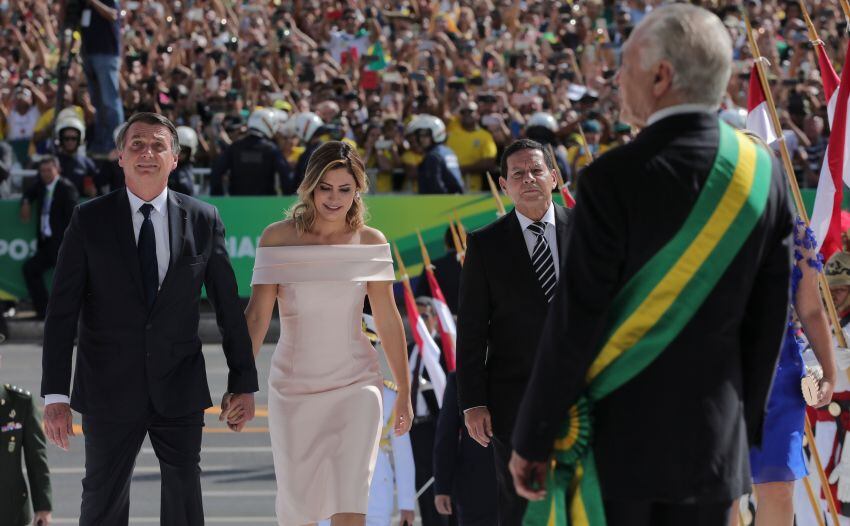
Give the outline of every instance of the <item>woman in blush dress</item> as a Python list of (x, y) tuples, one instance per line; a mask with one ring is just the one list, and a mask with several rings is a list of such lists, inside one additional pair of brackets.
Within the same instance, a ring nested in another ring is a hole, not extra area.
[[(255, 261), (252, 296), (245, 313), (256, 356), (265, 337), (276, 300), (281, 322), (281, 335), (273, 355), (269, 377), (269, 424), (277, 483), (276, 511), (279, 525), (299, 526), (330, 518), (333, 526), (360, 526), (364, 524), (371, 478), (374, 470), (382, 427), (382, 379), (377, 353), (361, 330), (361, 315), (367, 294), (386, 357), (399, 390), (393, 409), (393, 431), (400, 436), (410, 430), (412, 414), (404, 328), (393, 297), (394, 274), (390, 247), (382, 233), (364, 225), (365, 208), (361, 196), (368, 188), (362, 160), (348, 144), (334, 141), (323, 144), (312, 155), (298, 193), (299, 199), (284, 221), (273, 223), (263, 231)], [(227, 416), (230, 426), (242, 426), (245, 413), (240, 407), (228, 407)]]

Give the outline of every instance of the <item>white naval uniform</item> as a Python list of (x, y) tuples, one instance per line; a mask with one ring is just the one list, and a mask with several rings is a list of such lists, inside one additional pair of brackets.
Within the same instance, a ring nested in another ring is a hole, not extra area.
[[(397, 489), (398, 510), (415, 510), (416, 495), (414, 459), (409, 434), (398, 437), (393, 433), (392, 414), (397, 394), (394, 388), (389, 387), (385, 381), (383, 389), (383, 409), (384, 424), (375, 468), (370, 488), (366, 521), (366, 526), (390, 526), (395, 508), (394, 495)], [(319, 526), (330, 526), (330, 520), (319, 522)]]

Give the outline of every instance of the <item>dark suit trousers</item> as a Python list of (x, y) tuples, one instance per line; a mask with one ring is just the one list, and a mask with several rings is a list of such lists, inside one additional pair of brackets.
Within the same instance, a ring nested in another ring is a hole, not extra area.
[[(436, 422), (434, 418), (413, 425), (410, 431), (411, 446), (414, 458), (415, 474), (415, 483), (417, 491), (431, 479), (433, 474), (433, 456), (436, 428)], [(422, 526), (442, 526), (447, 524), (446, 518), (437, 512), (434, 502), (433, 484), (418, 499)]]
[(709, 502), (689, 504), (683, 504), (643, 501), (618, 501), (604, 500), (606, 518), (608, 526), (726, 526), (729, 522), (733, 502)]
[(39, 243), (36, 253), (23, 264), (23, 274), (27, 289), (38, 317), (44, 318), (46, 314), (48, 299), (48, 292), (45, 285), (44, 274), (56, 265), (58, 253), (58, 242), (48, 239)]
[(199, 411), (177, 418), (164, 418), (150, 409), (141, 419), (130, 421), (116, 421), (110, 418), (96, 417), (83, 415), (82, 422), (85, 441), (86, 473), (82, 483), (83, 488), (80, 521), (80, 526), (124, 526), (128, 525), (130, 486), (134, 464), (144, 439), (148, 435), (160, 465), (161, 477), (161, 503), (160, 524), (164, 526), (199, 526), (204, 524), (199, 465), (203, 423), (203, 412)]
[(512, 450), (511, 443), (504, 438), (500, 439), (494, 436), (491, 441), (494, 455), (497, 483), (499, 526), (521, 526), (528, 501), (517, 494), (513, 483), (513, 479), (508, 467)]

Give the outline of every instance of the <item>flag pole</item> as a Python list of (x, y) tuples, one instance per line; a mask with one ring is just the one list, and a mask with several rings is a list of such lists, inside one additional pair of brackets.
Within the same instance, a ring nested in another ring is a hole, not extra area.
[(409, 276), (406, 268), (398, 250), (398, 246), (394, 244), (393, 247), (397, 262), (399, 267), (400, 277), (406, 290), (412, 295), (413, 293), (412, 288), (410, 284)]
[[(802, 198), (781, 126), (760, 53), (747, 15), (744, 13), (748, 41), (754, 58), (762, 89), (764, 93), (773, 126), (778, 137), (780, 152), (785, 169), (787, 179), (792, 192), (799, 216), (806, 226), (809, 227), (809, 219)], [(836, 505), (817, 449), (808, 415), (805, 417), (805, 431), (808, 442), (811, 446), (810, 450), (829, 506), (829, 511), (834, 524), (839, 523)], [(847, 347), (842, 328), (838, 320), (836, 311), (824, 273), (819, 271), (818, 275), (822, 298), (827, 307), (829, 318), (833, 325), (835, 335), (840, 347)]]
[(499, 217), (504, 216), (506, 212), (505, 208), (498, 190), (488, 170), (485, 174), (488, 184), (492, 194), (496, 202), (498, 213), (497, 211)]
[(803, 0), (798, 0), (799, 6), (808, 30), (810, 42), (814, 45), (818, 45), (823, 46), (823, 42), (819, 38), (816, 29), (813, 24), (807, 11), (807, 9)]
[[(850, 3), (846, 0), (839, 0), (841, 7), (846, 19), (850, 22)], [(850, 30), (850, 26), (848, 26), (848, 30)]]
[(557, 186), (564, 200), (564, 205), (568, 208), (573, 208), (575, 205), (575, 199), (569, 191), (558, 166), (553, 147), (549, 144), (546, 144), (546, 152), (550, 162), (553, 167), (556, 174)]
[(462, 267), (465, 259), (465, 250), (461, 243), (457, 230), (453, 221), (450, 218), (449, 225), (454, 245), (460, 265), (461, 264)]
[(594, 154), (590, 151), (588, 144), (585, 133), (582, 126), (579, 121), (578, 126), (579, 133), (582, 141), (582, 150), (584, 155), (590, 157), (591, 162), (595, 160)]
[(427, 269), (432, 269), (433, 267), (432, 263), (421, 233), (420, 229), (417, 228), (416, 231), (424, 264)]
[(458, 233), (464, 252), (465, 252), (467, 245), (467, 233), (463, 224), (459, 216), (455, 210), (453, 210), (453, 216), (457, 226)]
[(815, 494), (812, 486), (810, 481), (808, 477), (804, 477), (803, 481), (807, 494), (815, 515), (818, 525), (819, 526), (826, 526), (824, 522), (822, 510), (818, 500)]

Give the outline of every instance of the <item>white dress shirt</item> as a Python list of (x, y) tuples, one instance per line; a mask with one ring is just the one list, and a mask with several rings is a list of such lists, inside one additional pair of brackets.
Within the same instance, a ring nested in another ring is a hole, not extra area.
[[(554, 204), (550, 204), (549, 208), (540, 221), (545, 224), (544, 235), (548, 243), (554, 262), (556, 279), (559, 279), (559, 259), (557, 241)], [(525, 216), (517, 210), (516, 214), (528, 249), (529, 257), (533, 254), (534, 248), (537, 242), (537, 236), (527, 228), (535, 221)]]
[[(554, 264), (556, 279), (558, 281), (560, 269), (556, 230), (555, 211), (554, 204), (550, 204), (549, 208), (540, 221), (545, 224), (544, 235), (548, 243)], [(537, 240), (537, 235), (528, 230), (528, 226), (535, 222), (515, 209), (526, 244), (530, 258), (533, 253)], [(464, 410), (464, 414), (472, 409), (487, 406), (474, 406)]]
[(46, 187), (45, 194), (40, 213), (40, 231), (44, 237), (52, 237), (52, 230), (50, 224), (50, 212), (54, 194), (59, 179), (58, 177)]
[[(167, 197), (168, 187), (163, 192), (149, 202), (154, 207), (150, 214), (155, 234), (156, 249), (158, 268), (159, 284), (161, 286), (169, 266), (170, 254)], [(144, 218), (139, 209), (146, 202), (127, 189), (135, 239), (137, 244)], [(45, 406), (55, 403), (69, 403), (70, 399), (67, 395), (57, 394), (45, 394)]]
[(657, 111), (650, 116), (647, 120), (646, 126), (649, 126), (665, 118), (675, 115), (690, 113), (704, 113), (717, 114), (719, 108), (716, 106), (688, 103), (690, 104), (685, 104), (670, 106)]

